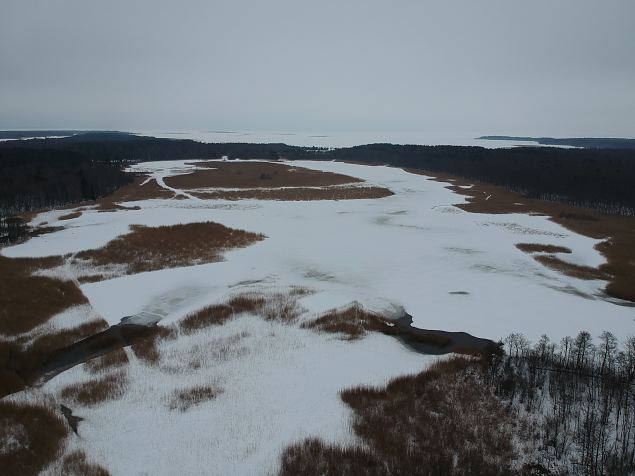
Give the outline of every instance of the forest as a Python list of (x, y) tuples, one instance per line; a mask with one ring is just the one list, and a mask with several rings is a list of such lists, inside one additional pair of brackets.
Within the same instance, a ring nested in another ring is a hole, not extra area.
[(569, 149), (534, 147), (522, 147), (506, 149), (488, 149), (477, 147), (396, 145), (388, 144), (373, 144), (345, 149), (335, 149), (322, 154), (323, 158), (398, 166), (454, 174), (470, 179), (502, 186), (532, 198), (566, 202), (570, 204), (592, 208), (604, 213), (631, 216), (635, 214), (635, 150), (605, 149)]
[(9, 243), (18, 240), (28, 231), (24, 222), (16, 216), (22, 212), (63, 205), (86, 200), (92, 200), (109, 194), (123, 185), (132, 182), (133, 177), (122, 170), (123, 161), (93, 160), (78, 152), (49, 149), (30, 149), (3, 147), (0, 150), (0, 243)]
[(635, 382), (635, 337), (631, 336), (620, 343), (612, 333), (605, 331), (596, 339), (584, 330), (575, 337), (565, 337), (558, 343), (552, 343), (545, 334), (533, 347), (522, 334), (512, 334), (505, 340), (507, 356), (495, 358), (487, 373), (487, 381), (493, 386), (496, 394), (529, 423), (526, 434), (536, 441), (534, 451), (540, 455), (541, 462), (557, 474), (561, 472), (595, 475), (614, 474), (631, 474), (635, 469), (635, 394), (633, 390)]

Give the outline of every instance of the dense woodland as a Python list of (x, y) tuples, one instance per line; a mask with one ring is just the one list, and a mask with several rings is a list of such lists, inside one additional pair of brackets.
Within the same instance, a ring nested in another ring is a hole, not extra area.
[(121, 161), (93, 160), (78, 152), (49, 149), (28, 149), (4, 147), (0, 149), (0, 243), (8, 243), (20, 238), (27, 231), (23, 221), (15, 217), (17, 213), (48, 207), (53, 207), (86, 200), (90, 200), (110, 194), (119, 187), (131, 182), (133, 177), (123, 171)]

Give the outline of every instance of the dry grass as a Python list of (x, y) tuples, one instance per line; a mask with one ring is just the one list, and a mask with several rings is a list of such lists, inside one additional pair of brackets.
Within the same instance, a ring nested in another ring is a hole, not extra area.
[(518, 249), (526, 253), (567, 253), (569, 254), (573, 252), (569, 248), (561, 246), (545, 244), (525, 243), (519, 243), (515, 245)]
[(253, 243), (265, 239), (263, 235), (229, 228), (213, 222), (205, 222), (156, 227), (133, 226), (131, 233), (118, 237), (99, 249), (80, 252), (76, 255), (77, 259), (89, 261), (98, 266), (122, 264), (127, 265), (129, 274), (161, 269), (201, 264), (220, 261), (222, 252), (234, 248), (245, 247)]
[(221, 325), (234, 316), (234, 313), (231, 307), (225, 304), (218, 304), (209, 306), (186, 316), (180, 323), (180, 330), (186, 334), (189, 334), (214, 325)]
[(172, 410), (178, 410), (183, 412), (193, 407), (216, 398), (222, 391), (222, 390), (209, 386), (198, 386), (190, 388), (176, 391), (171, 397), (169, 407)]
[[(282, 456), (280, 476), (294, 476), (298, 475), (313, 476), (384, 476), (388, 474), (378, 459), (367, 450), (359, 447), (346, 447), (327, 444), (316, 438), (311, 438), (286, 448)], [(414, 474), (425, 474), (416, 472)]]
[(534, 259), (549, 268), (571, 277), (587, 280), (606, 280), (610, 279), (610, 276), (596, 268), (573, 264), (562, 260), (553, 255), (539, 255), (534, 257)]
[(361, 338), (369, 331), (380, 332), (386, 332), (388, 327), (386, 319), (375, 313), (366, 310), (356, 303), (346, 308), (331, 310), (314, 320), (303, 323), (301, 327), (316, 330), (321, 332), (336, 333), (345, 335), (348, 340), (355, 340)]
[(158, 345), (161, 341), (175, 339), (177, 336), (176, 328), (156, 325), (150, 328), (146, 328), (143, 334), (135, 337), (130, 347), (136, 357), (149, 365), (158, 365), (161, 359), (161, 357)]
[(209, 188), (265, 188), (288, 187), (319, 187), (363, 182), (359, 179), (344, 175), (329, 172), (325, 172), (298, 167), (293, 167), (283, 164), (252, 161), (254, 162), (205, 162), (197, 164), (208, 166), (213, 168), (200, 170), (187, 174), (164, 178), (165, 184), (173, 188), (184, 189)]
[(307, 292), (301, 288), (293, 288), (289, 293), (275, 293), (271, 294), (249, 293), (241, 294), (233, 297), (225, 303), (208, 306), (185, 317), (180, 323), (180, 328), (183, 333), (188, 334), (216, 325), (220, 325), (241, 314), (248, 313), (260, 316), (264, 319), (292, 323), (298, 316), (300, 312), (297, 302), (297, 297)]
[[(456, 176), (410, 170), (413, 172), (435, 177), (440, 181), (455, 180), (448, 188), (462, 195), (468, 196), (469, 203), (455, 205), (464, 210), (476, 213), (535, 213), (547, 216), (553, 221), (576, 233), (596, 239), (606, 239), (595, 247), (606, 257), (607, 263), (600, 266), (599, 270), (604, 274), (604, 279), (610, 280), (606, 287), (607, 294), (614, 297), (635, 302), (635, 217), (629, 217), (610, 215), (602, 215), (593, 210), (561, 203), (527, 198), (498, 186), (482, 183), (475, 183), (471, 189), (462, 189), (459, 185), (469, 185), (474, 182)], [(523, 203), (520, 206), (514, 203)]]
[(47, 277), (30, 275), (37, 269), (58, 266), (63, 262), (60, 257), (43, 258), (39, 259), (19, 258), (13, 259), (0, 256), (0, 334), (13, 336), (28, 332), (47, 321), (54, 315), (74, 305), (83, 304), (88, 301), (81, 291), (74, 283)]
[(75, 212), (74, 212), (62, 215), (63, 216), (58, 217), (58, 220), (69, 220), (77, 218), (81, 216), (82, 215), (82, 211), (77, 211)]
[(332, 200), (371, 199), (383, 198), (394, 194), (388, 189), (380, 187), (341, 187), (310, 188), (293, 188), (238, 190), (226, 191), (196, 192), (191, 192), (195, 196), (202, 199), (239, 200), (247, 199), (264, 200), (295, 201)]
[(4, 401), (0, 403), (0, 473), (7, 475), (33, 475), (37, 474), (48, 465), (54, 461), (62, 448), (62, 443), (69, 433), (62, 419), (48, 408)]
[(117, 372), (100, 378), (96, 378), (85, 382), (73, 384), (65, 387), (60, 391), (60, 396), (63, 400), (68, 401), (85, 406), (93, 406), (111, 400), (115, 400), (121, 398), (125, 392), (128, 382), (127, 376), (125, 372)]
[(61, 463), (61, 467), (59, 473), (60, 475), (69, 476), (109, 476), (110, 474), (106, 469), (98, 465), (89, 462), (87, 456), (83, 450), (77, 450), (65, 455)]
[(283, 454), (280, 475), (378, 475), (393, 474), (450, 475), (473, 474), (501, 475), (514, 474), (511, 464), (514, 454), (512, 445), (511, 418), (483, 382), (477, 366), (472, 359), (454, 358), (433, 365), (430, 369), (414, 376), (398, 377), (382, 388), (358, 387), (341, 392), (342, 399), (354, 412), (353, 430), (363, 443), (363, 447), (345, 448), (329, 445), (313, 439), (288, 447)]
[(109, 370), (129, 364), (129, 360), (124, 349), (120, 348), (113, 351), (105, 355), (90, 360), (85, 363), (85, 368), (92, 373), (99, 373), (105, 370)]
[(45, 352), (50, 353), (58, 349), (64, 348), (76, 342), (96, 334), (107, 329), (108, 325), (106, 321), (102, 319), (96, 319), (75, 327), (62, 330), (49, 334), (44, 335), (36, 339), (32, 342), (31, 347)]

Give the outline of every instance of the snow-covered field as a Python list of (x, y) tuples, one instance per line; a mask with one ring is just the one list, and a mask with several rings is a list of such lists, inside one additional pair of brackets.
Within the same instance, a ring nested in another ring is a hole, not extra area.
[[(463, 332), (495, 340), (520, 331), (534, 341), (545, 332), (555, 341), (584, 329), (596, 336), (605, 329), (620, 337), (634, 333), (634, 308), (617, 305), (603, 298), (603, 281), (585, 281), (552, 272), (515, 247), (516, 243), (554, 244), (570, 248), (574, 253), (558, 255), (563, 260), (594, 267), (604, 259), (593, 247), (598, 241), (574, 234), (541, 216), (472, 214), (451, 206), (465, 200), (440, 183), (399, 169), (328, 162), (293, 162), (293, 165), (346, 174), (391, 190), (396, 194), (383, 199), (293, 202), (248, 200), (234, 202), (195, 199), (147, 200), (125, 204), (141, 209), (100, 213), (88, 209), (78, 218), (58, 222), (68, 228), (2, 250), (7, 257), (65, 254), (98, 247), (126, 232), (131, 224), (158, 225), (208, 221), (267, 235), (266, 240), (226, 253), (224, 262), (131, 275), (81, 286), (94, 309), (113, 325), (127, 315), (158, 316), (161, 326), (178, 320), (188, 313), (238, 292), (255, 290), (269, 292), (300, 285), (314, 292), (300, 299), (305, 317), (355, 301), (379, 312), (403, 306), (414, 318), (413, 326)], [(86, 418), (72, 444), (81, 447), (115, 474), (173, 474), (176, 467), (182, 474), (264, 474), (275, 471), (280, 450), (295, 440), (317, 435), (328, 441), (350, 441), (348, 413), (337, 391), (358, 384), (381, 384), (391, 377), (424, 369), (435, 358), (416, 354), (386, 335), (371, 335), (354, 343), (294, 326), (243, 316), (225, 325), (161, 344), (163, 362), (152, 368), (130, 356), (128, 389), (123, 398), (88, 409), (78, 408), (75, 413)], [(169, 395), (177, 389), (200, 384), (214, 384), (223, 390), (216, 399), (183, 413), (168, 408)], [(27, 391), (24, 399), (57, 393), (62, 386), (89, 378), (82, 365), (53, 378), (41, 388)], [(138, 164), (135, 168), (150, 172), (158, 179), (189, 170), (183, 161)], [(57, 218), (65, 212), (54, 211), (39, 215), (34, 221), (58, 225)], [(189, 365), (193, 348), (204, 364), (195, 370)], [(89, 312), (66, 313), (62, 320), (78, 319)]]

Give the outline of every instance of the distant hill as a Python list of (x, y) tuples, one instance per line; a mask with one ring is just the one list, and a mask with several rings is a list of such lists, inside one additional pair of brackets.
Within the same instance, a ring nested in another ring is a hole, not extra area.
[(551, 146), (567, 146), (587, 148), (622, 149), (635, 149), (635, 139), (619, 138), (562, 138), (540, 137), (514, 136), (481, 136), (476, 139), (488, 140), (509, 141), (523, 141), (536, 142), (537, 144)]

